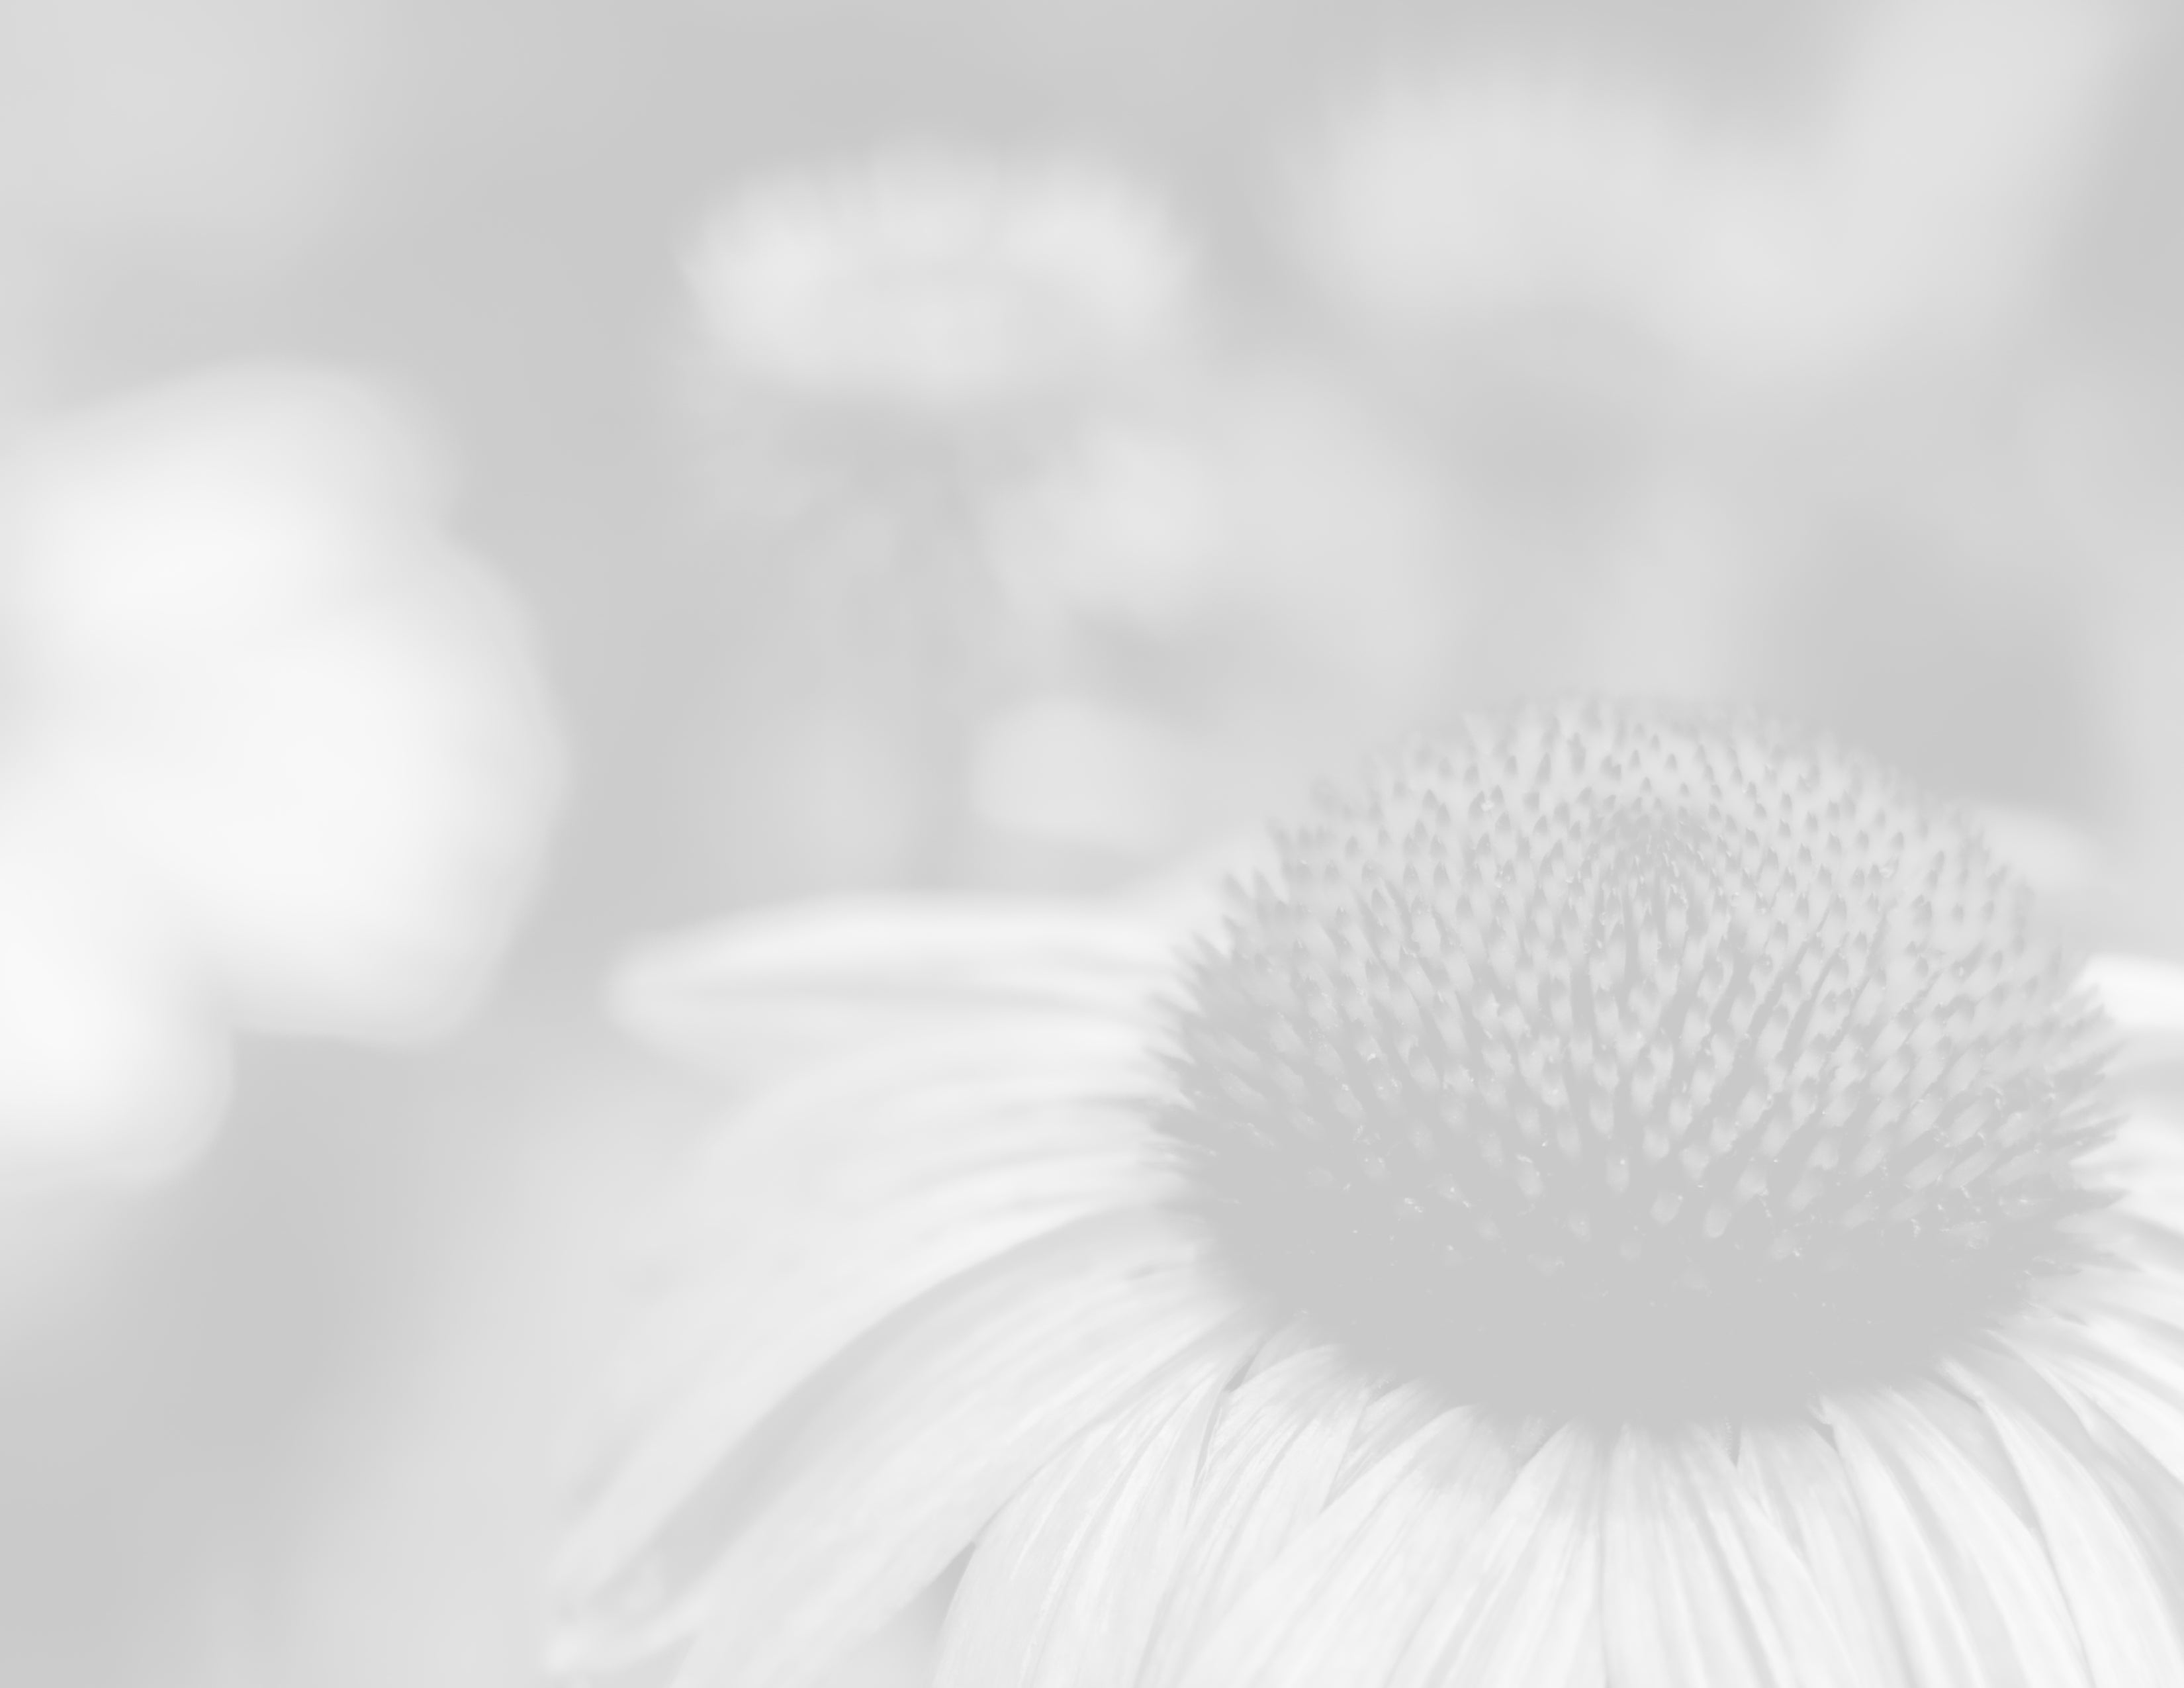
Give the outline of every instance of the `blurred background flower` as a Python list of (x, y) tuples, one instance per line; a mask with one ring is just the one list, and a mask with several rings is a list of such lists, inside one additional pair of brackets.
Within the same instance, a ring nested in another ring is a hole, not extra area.
[[(694, 396), (702, 435), (698, 475), (710, 488), (722, 552), (750, 571), (755, 607), (788, 634), (776, 661), (745, 680), (744, 710), (787, 786), (784, 810), (822, 819), (809, 835), (786, 829), (807, 872), (947, 879), (962, 866), (973, 724), (1002, 682), (1007, 639), (982, 526), (984, 503), (1041, 465), (1074, 419), (1114, 392), (1160, 379), (1184, 352), (1197, 279), (1195, 253), (1164, 203), (1123, 170), (1085, 155), (1030, 158), (928, 142), (884, 147), (862, 159), (763, 175), (730, 192), (703, 220), (688, 259), (693, 310), (701, 341)], [(844, 801), (864, 814), (842, 826)]]
[(1975, 7), (1955, 0), (1914, 0), (1908, 5), (1850, 8), (1837, 38), (1817, 43), (1814, 84), (1761, 103), (1747, 87), (1715, 98), (1640, 67), (1535, 48), (1465, 58), (1435, 75), (1411, 68), (1386, 95), (1336, 126), (1297, 212), (1307, 260), (1351, 306), (1412, 334), (1481, 326), (1496, 319), (1595, 315), (1647, 338), (1712, 380), (1802, 386), (1857, 379), (1881, 358), (1964, 353), (1991, 337), (2039, 285), (2068, 192), (2098, 142), (2120, 68), (2122, 33), (2114, 8), (2029, 0)]
[(164, 1170), (199, 1146), (224, 1098), (220, 1018), (281, 1030), (403, 1039), (443, 1028), (474, 1000), (536, 878), (559, 781), (553, 733), (526, 631), (500, 585), (439, 529), (438, 466), (401, 408), (366, 384), (326, 372), (269, 367), (201, 376), (47, 424), (21, 443), (0, 477), (0, 627), (11, 683), (0, 790), (0, 1139), (9, 1177)]
[(1173, 337), (1185, 311), (1191, 283), (1190, 251), (1158, 204), (1126, 180), (1084, 161), (1024, 160), (925, 146), (890, 150), (836, 170), (760, 180), (730, 198), (703, 228), (690, 264), (702, 323), (720, 354), (739, 374), (815, 397), (944, 412), (1085, 381), (1119, 361), (1140, 361)]

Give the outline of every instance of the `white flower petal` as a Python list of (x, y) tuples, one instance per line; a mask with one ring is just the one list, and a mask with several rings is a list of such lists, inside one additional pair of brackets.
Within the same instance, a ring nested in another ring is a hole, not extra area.
[(601, 1448), (607, 1473), (581, 1512), (561, 1576), (572, 1589), (589, 1588), (613, 1574), (753, 1426), (816, 1368), (893, 1312), (934, 1287), (1025, 1242), (1097, 1213), (1150, 1206), (1167, 1189), (1145, 1118), (1115, 1101), (1138, 1045), (1127, 1032), (1089, 1027), (1035, 1028), (1000, 1041), (973, 1032), (907, 1050), (884, 1045), (763, 1097), (736, 1120), (695, 1178), (674, 1234), (689, 1244), (661, 1273), (670, 1290), (641, 1320), (613, 1379)]
[(2092, 957), (2080, 974), (2114, 1022), (2131, 1037), (2143, 1037), (2172, 1052), (2184, 1047), (2184, 968), (2171, 961), (2109, 952)]
[(2141, 1223), (2139, 1234), (2184, 1238), (2184, 1121), (2142, 1095), (2133, 1095), (2126, 1074), (2121, 1115), (2113, 1135), (2081, 1153), (2078, 1164), (2087, 1182), (2114, 1194), (2116, 1210)]
[(2164, 1590), (2158, 1546), (2146, 1541), (2103, 1482), (2104, 1460), (2067, 1404), (2028, 1367), (2000, 1354), (1970, 1357), (1951, 1375), (1981, 1402), (2024, 1487), (2071, 1613), (2097, 1688), (2134, 1688), (2134, 1685), (2184, 1681), (2184, 1591)]
[(1247, 1682), (1262, 1688), (1318, 1688), (1332, 1682), (1385, 1683), (1411, 1637), (1518, 1478), (1519, 1463), (1502, 1432), (1474, 1411), (1461, 1409), (1440, 1415), (1363, 1474), (1247, 1588), (1174, 1680), (1184, 1688), (1225, 1688)]
[(860, 1041), (944, 1028), (971, 1011), (990, 1016), (1095, 1015), (1143, 1021), (1153, 995), (1169, 978), (1176, 944), (1173, 935), (1111, 911), (1003, 896), (848, 896), (766, 910), (650, 946), (623, 969), (614, 987), (614, 1004), (625, 1023), (664, 1048), (734, 1078), (747, 1079), (833, 1056)]
[(1993, 1476), (1947, 1428), (1943, 1399), (1930, 1389), (1914, 1398), (1880, 1390), (1831, 1406), (1830, 1416), (1918, 1684), (1940, 1688), (2085, 1688), (2090, 1680), (2067, 1607), (2040, 1542), (1997, 1486)]
[(941, 1571), (1002, 1504), (1073, 1437), (1150, 1386), (1179, 1356), (1232, 1336), (1239, 1318), (1229, 1297), (1205, 1276), (1196, 1240), (1153, 1217), (1117, 1216), (1031, 1245), (951, 1285), (883, 1328), (781, 1413), (658, 1533), (652, 1554), (569, 1624), (553, 1651), (554, 1668), (571, 1674), (614, 1669), (694, 1641), (675, 1680), (690, 1686), (733, 1681), (747, 1688), (797, 1688), (811, 1682)]
[(1587, 1427), (1570, 1423), (1559, 1429), (1532, 1457), (1483, 1529), (1471, 1533), (1470, 1546), (1412, 1636), (1387, 1688), (1432, 1688), (1453, 1681), (1485, 1688), (1606, 1688), (1607, 1679), (1602, 1622), (1602, 1515), (1603, 1464), (1598, 1435)]
[(2079, 1323), (2042, 1328), (2024, 1346), (2028, 1360), (2068, 1395), (2096, 1408), (2133, 1439), (2180, 1484), (2184, 1484), (2184, 1368), (2172, 1349), (2166, 1353), (2130, 1324), (2110, 1321), (2105, 1327), (2090, 1328)]
[[(1154, 1050), (1139, 1028), (1089, 1017), (989, 1017), (963, 1014), (935, 1034), (883, 1039), (848, 1048), (832, 1061), (805, 1067), (735, 1102), (717, 1131), (700, 1145), (660, 1239), (662, 1269), (682, 1279), (740, 1257), (750, 1228), (783, 1223), (784, 1194), (803, 1200), (905, 1181), (920, 1168), (985, 1145), (1039, 1147), (1109, 1142), (1154, 1150), (1153, 1107), (1167, 1090)], [(1086, 1109), (1099, 1116), (1087, 1137), (1075, 1128)]]
[[(1366, 1407), (1348, 1453), (1336, 1474), (1333, 1493), (1337, 1500), (1448, 1411), (1446, 1398), (1440, 1387), (1424, 1380), (1403, 1384), (1375, 1396)], [(1517, 1464), (1544, 1440), (1545, 1431), (1534, 1422), (1504, 1437)]]
[(1241, 1356), (1234, 1347), (1199, 1352), (1132, 1404), (1079, 1439), (1014, 1496), (982, 1536), (951, 1604), (944, 1630), (935, 1688), (1068, 1688), (1078, 1683), (1134, 1683), (1162, 1592), (1172, 1579), (1213, 1421)]
[(1322, 1346), (1289, 1355), (1259, 1371), (1226, 1397), (1216, 1422), (1180, 1555), (1164, 1595), (1137, 1688), (1167, 1688), (1231, 1604), (1329, 1505), (1374, 1389), (1338, 1351)]
[[(2168, 1611), (2170, 1632), (2184, 1635), (2184, 1478), (2097, 1399), (2102, 1391), (2075, 1386), (2068, 1377), (2035, 1357), (2031, 1367), (2064, 1400), (2097, 1452), (2096, 1467), (2116, 1508), (2131, 1521), (2136, 1539), (2150, 1564), (2154, 1587)], [(2157, 1422), (2177, 1441), (2175, 1418), (2164, 1414)], [(2117, 1405), (2116, 1394), (2109, 1395), (2109, 1404)]]
[(2129, 1265), (2120, 1269), (2088, 1267), (2049, 1298), (2058, 1310), (2065, 1311), (2085, 1329), (2137, 1362), (2174, 1377), (2184, 1374), (2184, 1237), (2166, 1226), (2133, 1218), (2126, 1209), (2114, 1224), (2118, 1251), (2129, 1255)]
[(2173, 1227), (2176, 1215), (2161, 1203), (2140, 1201), (2145, 1185), (2126, 1178), (2125, 1197), (2100, 1217), (2105, 1222), (2095, 1241), (2103, 1253), (2047, 1285), (2040, 1304), (2020, 1315), (2014, 1327), (2041, 1350), (2114, 1366), (2184, 1397), (2184, 1234)]
[(1741, 1477), (1800, 1555), (1853, 1655), (1865, 1664), (1875, 1688), (1920, 1688), (1898, 1642), (1889, 1602), (1841, 1456), (1816, 1425), (1758, 1422), (1741, 1427), (1737, 1459)]
[(1857, 1657), (1809, 1570), (1761, 1506), (1741, 1489), (1726, 1451), (1709, 1429), (1667, 1435), (1627, 1429), (1618, 1436), (1611, 1458), (1604, 1511), (1602, 1598), (1606, 1647), (1619, 1680), (1635, 1685), (1794, 1683), (1800, 1688), (1869, 1688), (1875, 1680), (1874, 1659)]

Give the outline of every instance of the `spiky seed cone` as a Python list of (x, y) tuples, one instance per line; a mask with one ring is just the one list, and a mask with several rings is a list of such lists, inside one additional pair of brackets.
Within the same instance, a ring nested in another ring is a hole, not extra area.
[(2030, 894), (1962, 818), (1870, 761), (1763, 716), (1583, 701), (1475, 717), (1377, 761), (1355, 791), (1323, 793), (1318, 818), (1279, 835), (1279, 875), (1235, 892), (1225, 934), (1192, 960), (1172, 1046), (1178, 1100), (1163, 1121), (1190, 1164), (1198, 1204), (1243, 1275), (1393, 1367), (1437, 1374), (1466, 1394), (1524, 1408), (1628, 1417), (1786, 1405), (1827, 1384), (1891, 1375), (2002, 1313), (2030, 1279), (2070, 1258), (2075, 1217), (2096, 1204), (2073, 1164), (2104, 1131), (2102, 1021), (2032, 923)]

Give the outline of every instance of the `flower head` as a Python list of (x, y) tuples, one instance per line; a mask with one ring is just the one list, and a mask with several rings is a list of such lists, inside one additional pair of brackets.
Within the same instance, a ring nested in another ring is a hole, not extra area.
[(1748, 1405), (1893, 1365), (1997, 1305), (2067, 1247), (2070, 1218), (2089, 1204), (2075, 1159), (2104, 1132), (2096, 1017), (2031, 927), (2027, 894), (1965, 825), (1863, 760), (1752, 718), (1659, 716), (1591, 706), (1518, 713), (1407, 747), (1284, 840), (1278, 881), (1263, 881), (1187, 973), (1171, 1133), (1192, 1155), (1207, 1215), (1240, 1258), (1362, 1341), (1502, 1403), (1628, 1414), (1646, 1401)]
[(1190, 288), (1192, 263), (1162, 208), (1125, 179), (1086, 164), (1007, 162), (952, 150), (922, 148), (884, 153), (857, 166), (757, 181), (728, 200), (710, 221), (692, 259), (693, 281), (715, 346), (734, 370), (757, 381), (813, 397), (942, 412), (1014, 399), (1141, 356), (1172, 335)]
[[(878, 901), (777, 914), (657, 951), (624, 986), (639, 1022), (751, 1084), (746, 1110), (692, 1194), (696, 1219), (621, 1373), (566, 1563), (560, 1665), (588, 1680), (805, 1684), (969, 1548), (940, 1640), (939, 1681), (1138, 1685), (1797, 1684), (2124, 1688), (2184, 1674), (2184, 1605), (2173, 1570), (2184, 1514), (2184, 1160), (2177, 1124), (2103, 1078), (2105, 1024), (2083, 982), (2042, 941), (2019, 886), (1967, 824), (1860, 758), (1758, 718), (1585, 703), (1479, 717), (1379, 761), (1220, 900), (1149, 896), (1089, 909)], [(2174, 995), (2122, 968), (2132, 1030)]]

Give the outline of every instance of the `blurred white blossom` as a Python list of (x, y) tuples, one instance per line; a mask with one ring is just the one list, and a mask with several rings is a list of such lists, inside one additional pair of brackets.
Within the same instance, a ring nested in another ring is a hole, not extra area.
[(534, 879), (560, 780), (558, 755), (526, 632), (504, 588), (443, 531), (436, 467), (410, 417), (373, 386), (337, 374), (268, 366), (215, 372), (124, 398), (31, 434), (0, 466), (0, 1170), (7, 1176), (157, 1171), (189, 1154), (216, 1121), (225, 1090), (225, 1022), (287, 1032), (406, 1039), (442, 1028), (473, 999)]
[(1402, 323), (1451, 325), (1525, 310), (1578, 310), (1622, 320), (1718, 375), (1762, 381), (1831, 379), (1909, 341), (1956, 347), (1993, 327), (2029, 287), (2078, 165), (2096, 136), (2123, 46), (2119, 14), (2099, 0), (1916, 0), (1862, 8), (1807, 121), (1763, 127), (1711, 114), (1641, 80), (1505, 58), (1408, 82), (1341, 125), (1308, 181), (1300, 220), (1315, 261), (1340, 294)]
[(1187, 311), (1195, 268), (1189, 246), (1162, 204), (1128, 177), (1087, 160), (994, 159), (967, 151), (928, 148), (886, 151), (857, 164), (757, 179), (728, 198), (705, 226), (690, 265), (705, 326), (719, 353), (738, 374), (810, 396), (946, 410), (1021, 398), (1143, 357), (1172, 339)]

